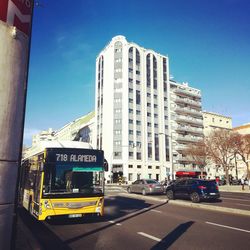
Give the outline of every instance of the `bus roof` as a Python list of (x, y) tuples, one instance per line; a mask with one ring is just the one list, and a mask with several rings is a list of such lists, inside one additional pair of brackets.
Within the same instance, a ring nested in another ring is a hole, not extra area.
[(46, 148), (78, 148), (89, 149), (93, 149), (91, 145), (90, 144), (86, 142), (76, 141), (56, 140), (53, 140), (55, 141), (42, 141), (40, 142), (36, 145), (31, 147), (26, 150), (23, 156), (23, 159), (26, 159), (30, 157), (38, 154), (43, 152)]

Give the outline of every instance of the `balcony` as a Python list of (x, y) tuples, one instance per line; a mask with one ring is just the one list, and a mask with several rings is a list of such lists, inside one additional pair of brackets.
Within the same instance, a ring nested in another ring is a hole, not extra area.
[(177, 123), (178, 121), (180, 122), (184, 122), (192, 124), (199, 125), (203, 126), (203, 120), (194, 118), (192, 117), (187, 116), (177, 115), (175, 119), (176, 119)]
[(177, 145), (173, 146), (173, 149), (177, 151), (183, 151), (187, 149), (188, 147), (189, 146), (182, 144)]
[(178, 131), (183, 132), (188, 132), (190, 133), (203, 135), (203, 129), (201, 128), (197, 128), (189, 126), (178, 126), (172, 129), (175, 129), (178, 133)]
[(201, 101), (199, 100), (190, 100), (192, 99), (177, 97), (178, 96), (171, 98), (171, 99), (177, 103), (181, 103), (188, 104), (191, 106), (197, 107), (201, 107)]
[(177, 88), (173, 90), (174, 93), (183, 95), (188, 96), (196, 97), (201, 98), (201, 94), (200, 91), (197, 91), (189, 89), (179, 88)]
[(178, 162), (185, 163), (191, 163), (194, 161), (189, 157), (185, 157), (178, 155), (180, 156), (175, 157), (174, 160), (176, 160), (177, 164)]
[(200, 110), (192, 109), (187, 107), (183, 107), (177, 106), (178, 107), (174, 108), (174, 110), (176, 113), (189, 114), (199, 117), (202, 117), (202, 112)]
[(196, 142), (202, 139), (202, 137), (190, 136), (177, 135), (176, 138), (173, 138), (177, 141), (189, 142), (193, 143), (191, 142)]

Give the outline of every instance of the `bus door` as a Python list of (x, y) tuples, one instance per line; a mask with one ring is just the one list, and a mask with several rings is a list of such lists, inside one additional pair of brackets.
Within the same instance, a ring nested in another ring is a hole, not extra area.
[(33, 190), (34, 190), (34, 200), (33, 213), (38, 216), (39, 215), (39, 211), (41, 191), (41, 180), (42, 174), (41, 167), (43, 163), (42, 162), (38, 162), (38, 168), (37, 168), (35, 176), (36, 176), (35, 179)]

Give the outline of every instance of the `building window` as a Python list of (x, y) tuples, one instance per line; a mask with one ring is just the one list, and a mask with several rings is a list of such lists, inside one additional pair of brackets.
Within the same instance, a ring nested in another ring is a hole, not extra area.
[(137, 119), (136, 124), (137, 125), (141, 125), (141, 121), (138, 121)]
[(133, 165), (129, 165), (128, 168), (133, 168)]
[(133, 103), (133, 99), (131, 98), (129, 98), (129, 103)]
[(148, 169), (152, 169), (152, 165), (151, 167), (149, 164)]
[(114, 145), (117, 146), (121, 145), (121, 141), (114, 141)]
[(132, 135), (133, 135), (133, 130), (129, 130), (129, 134)]
[(133, 181), (133, 173), (129, 173), (128, 179), (129, 181)]
[(160, 169), (160, 167), (158, 166), (156, 166), (156, 169)]
[(136, 115), (140, 115), (141, 113), (141, 111), (140, 110), (136, 110)]
[(137, 168), (141, 169), (141, 165), (137, 165)]
[(133, 152), (129, 152), (129, 158), (133, 158)]
[(137, 105), (141, 104), (140, 91), (136, 90), (136, 104), (139, 104)]
[(129, 119), (129, 124), (133, 124), (133, 120), (131, 119)]
[(153, 178), (152, 177), (152, 174), (150, 174), (152, 173), (148, 174), (149, 179)]
[(129, 109), (129, 113), (132, 114), (133, 114), (133, 109)]
[(121, 124), (121, 119), (115, 119), (115, 124)]
[(141, 136), (141, 131), (136, 131), (136, 135)]
[(129, 88), (129, 93), (133, 93), (133, 89)]

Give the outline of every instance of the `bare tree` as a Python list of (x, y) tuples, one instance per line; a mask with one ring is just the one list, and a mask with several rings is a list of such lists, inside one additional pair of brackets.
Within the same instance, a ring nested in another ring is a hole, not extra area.
[(206, 145), (204, 140), (202, 140), (195, 143), (189, 144), (187, 148), (183, 153), (189, 157), (191, 162), (197, 166), (200, 170), (201, 172), (201, 177), (203, 177), (204, 169), (207, 164), (207, 160)]
[(235, 155), (239, 142), (238, 136), (237, 134), (232, 132), (232, 131), (220, 129), (221, 130), (216, 130), (211, 133), (210, 135), (205, 138), (206, 149), (207, 157), (214, 163), (221, 166), (223, 169), (225, 173), (226, 177), (226, 183), (229, 184), (229, 171), (232, 166), (231, 162), (233, 158), (234, 160)]
[(243, 135), (237, 134), (237, 142), (236, 154), (240, 156), (242, 161), (243, 161), (246, 166), (247, 173), (247, 177), (249, 181), (250, 175), (250, 171), (249, 167), (250, 161), (250, 135)]

